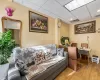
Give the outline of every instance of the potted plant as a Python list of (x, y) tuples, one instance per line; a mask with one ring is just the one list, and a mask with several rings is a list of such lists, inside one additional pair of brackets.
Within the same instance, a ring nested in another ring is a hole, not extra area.
[(12, 52), (12, 49), (16, 46), (15, 42), (16, 41), (12, 39), (12, 34), (11, 30), (9, 30), (3, 33), (0, 33), (0, 65), (7, 63), (8, 63), (8, 60), (7, 60), (10, 56)]
[(60, 40), (62, 45), (65, 46), (69, 47), (68, 46), (70, 45), (69, 40), (69, 38), (68, 37), (64, 37), (62, 36)]

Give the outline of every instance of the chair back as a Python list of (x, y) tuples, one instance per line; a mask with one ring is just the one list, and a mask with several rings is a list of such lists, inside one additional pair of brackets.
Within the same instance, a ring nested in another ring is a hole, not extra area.
[(68, 52), (69, 58), (76, 59), (77, 59), (77, 48), (75, 47), (68, 47)]
[(77, 43), (73, 43), (72, 42), (71, 47), (77, 47)]
[(88, 48), (88, 44), (86, 43), (81, 43), (81, 47), (83, 48), (85, 48), (83, 47)]

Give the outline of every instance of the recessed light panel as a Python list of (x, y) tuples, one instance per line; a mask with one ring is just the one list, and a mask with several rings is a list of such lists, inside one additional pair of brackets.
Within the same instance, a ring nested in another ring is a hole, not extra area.
[(96, 1), (94, 0), (73, 0), (64, 6), (69, 10), (70, 11), (71, 11), (80, 7), (89, 3), (93, 1)]

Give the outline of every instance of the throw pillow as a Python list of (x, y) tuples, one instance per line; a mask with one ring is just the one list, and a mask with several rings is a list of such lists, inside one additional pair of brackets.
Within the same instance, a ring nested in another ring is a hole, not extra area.
[(49, 44), (44, 46), (46, 47), (44, 48), (50, 49), (52, 54), (52, 56), (53, 56), (57, 55), (56, 46), (55, 44)]
[(63, 58), (64, 54), (64, 48), (57, 48), (57, 55), (62, 56)]
[[(39, 64), (43, 62), (45, 58), (44, 53), (42, 50), (37, 50), (36, 52), (36, 56), (34, 57), (35, 61), (35, 64)], [(34, 56), (34, 55), (33, 54), (33, 56)]]
[(50, 49), (49, 48), (45, 54), (45, 60), (48, 60), (52, 58), (52, 54)]
[(23, 53), (23, 57), (25, 61), (25, 63), (27, 66), (28, 67), (35, 64), (33, 54), (35, 51), (33, 48), (26, 48), (22, 49)]

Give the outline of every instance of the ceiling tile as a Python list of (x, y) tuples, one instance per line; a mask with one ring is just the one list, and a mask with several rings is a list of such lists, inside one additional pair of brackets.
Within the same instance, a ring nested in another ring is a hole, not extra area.
[(64, 5), (70, 2), (71, 1), (73, 0), (55, 0), (57, 1), (62, 5)]
[(54, 0), (50, 0), (46, 2), (42, 7), (47, 10), (61, 17), (61, 18), (69, 20), (71, 18), (75, 18), (71, 13), (57, 2)]
[(79, 8), (70, 12), (64, 7), (64, 5), (73, 0), (13, 0), (13, 1), (23, 5), (30, 8), (34, 10), (37, 10), (42, 13), (50, 16), (54, 18), (59, 18), (68, 23), (69, 23), (71, 18), (73, 19), (77, 19), (77, 18), (82, 21), (85, 20), (91, 19), (91, 15), (93, 17), (100, 14), (100, 13), (97, 13), (97, 10), (100, 9), (100, 0), (97, 0), (88, 4), (87, 3), (87, 7), (85, 6)]
[(23, 0), (22, 6), (23, 5), (30, 8), (34, 10), (38, 10), (40, 7), (35, 4), (32, 4), (34, 3), (27, 1), (29, 0)]
[(88, 8), (92, 16), (93, 17), (100, 14), (100, 13), (97, 12), (98, 9), (100, 9), (100, 0), (97, 0), (87, 5)]
[(22, 4), (23, 0), (13, 0), (13, 1), (18, 3), (21, 4)]
[(22, 5), (30, 8), (34, 10), (38, 10), (40, 7), (33, 3), (27, 0), (13, 0), (13, 1), (18, 3)]
[(67, 19), (59, 18), (64, 22), (70, 24), (70, 21), (66, 20)]
[(53, 17), (54, 18), (58, 18), (58, 16), (54, 14), (53, 13), (48, 11), (48, 10), (42, 8), (41, 7), (38, 11), (49, 16)]
[(91, 15), (89, 13), (87, 8), (85, 7), (87, 6), (82, 6), (84, 7), (81, 7), (77, 9), (72, 11), (71, 13), (76, 16), (79, 20), (82, 20), (91, 19)]
[(48, 0), (26, 0), (33, 3), (39, 6), (41, 6)]

